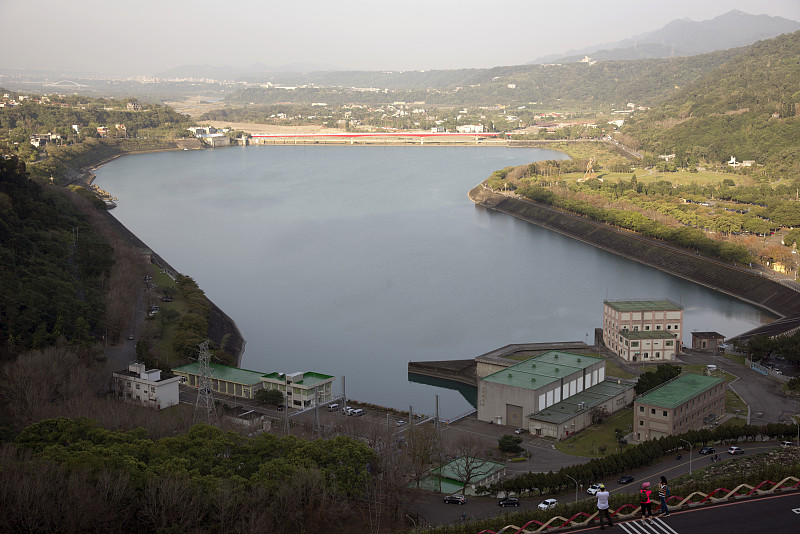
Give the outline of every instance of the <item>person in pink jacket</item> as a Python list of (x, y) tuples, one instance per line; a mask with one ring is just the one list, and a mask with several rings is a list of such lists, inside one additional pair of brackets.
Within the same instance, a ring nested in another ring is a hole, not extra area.
[(643, 482), (639, 494), (639, 498), (643, 520), (648, 522), (652, 522), (651, 518), (652, 514), (651, 508), (652, 504), (651, 498), (652, 492), (650, 489), (650, 482)]

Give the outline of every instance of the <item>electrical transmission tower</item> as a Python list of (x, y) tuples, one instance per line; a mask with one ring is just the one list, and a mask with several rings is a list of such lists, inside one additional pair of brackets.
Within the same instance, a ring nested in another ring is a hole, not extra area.
[(198, 390), (194, 418), (194, 422), (204, 422), (210, 424), (216, 423), (216, 412), (211, 387), (210, 351), (208, 349), (208, 339), (200, 344), (198, 362), (199, 366), (198, 373)]

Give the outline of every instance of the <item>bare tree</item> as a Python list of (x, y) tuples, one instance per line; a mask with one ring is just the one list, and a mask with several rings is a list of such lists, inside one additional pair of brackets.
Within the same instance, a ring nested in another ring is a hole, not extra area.
[[(448, 464), (448, 474), (463, 484), (461, 492), (465, 494), (467, 486), (489, 471), (494, 462), (485, 458), (487, 448), (487, 444), (485, 441), (473, 436), (462, 435), (456, 440), (455, 445), (452, 449), (456, 456), (454, 460)], [(446, 473), (440, 473), (441, 476)]]

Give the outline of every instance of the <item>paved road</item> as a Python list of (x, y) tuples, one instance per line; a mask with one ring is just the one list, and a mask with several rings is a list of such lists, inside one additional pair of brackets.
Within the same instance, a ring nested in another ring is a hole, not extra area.
[(722, 370), (737, 376), (739, 379), (731, 383), (730, 387), (751, 407), (751, 424), (758, 425), (764, 425), (771, 422), (785, 422), (790, 419), (791, 414), (798, 414), (798, 405), (781, 391), (781, 385), (776, 381), (759, 373), (725, 358), (718, 353), (704, 353), (697, 351), (686, 350), (679, 358), (689, 364), (704, 364), (712, 363)]
[[(594, 497), (586, 493), (586, 488), (579, 486), (577, 496), (574, 489), (560, 495), (546, 495), (522, 498), (520, 508), (500, 508), (496, 498), (476, 497), (468, 497), (468, 502), (464, 505), (444, 504), (441, 495), (427, 494), (418, 494), (411, 508), (418, 513), (430, 524), (445, 524), (460, 521), (462, 514), (466, 514), (467, 518), (472, 519), (493, 517), (507, 511), (534, 510), (545, 498), (555, 498), (561, 503), (570, 503), (576, 500), (594, 500)], [(618, 477), (608, 480), (596, 481), (603, 482), (611, 493), (636, 493), (643, 481), (650, 481), (653, 485), (663, 476), (670, 480), (694, 470), (711, 465), (711, 458), (707, 456), (700, 456), (695, 449), (691, 455), (683, 454), (681, 461), (671, 458), (643, 469), (628, 473), (634, 477), (634, 482), (624, 485), (617, 483)], [(765, 442), (762, 443), (741, 444), (746, 456), (779, 447), (778, 442)], [(721, 462), (737, 462), (742, 456), (730, 456), (721, 448), (718, 452)], [(572, 460), (568, 465), (588, 461), (588, 458), (567, 457)]]

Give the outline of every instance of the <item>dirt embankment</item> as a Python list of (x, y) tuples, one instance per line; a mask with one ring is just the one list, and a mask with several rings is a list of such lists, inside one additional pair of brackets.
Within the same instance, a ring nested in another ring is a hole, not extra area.
[(497, 193), (485, 188), (482, 184), (469, 191), (469, 198), (476, 204), (505, 213), (638, 262), (730, 295), (762, 308), (781, 317), (791, 317), (800, 316), (800, 294), (792, 289), (752, 271), (699, 255), (695, 252), (643, 237), (632, 232), (622, 230), (561, 211), (545, 205)]

